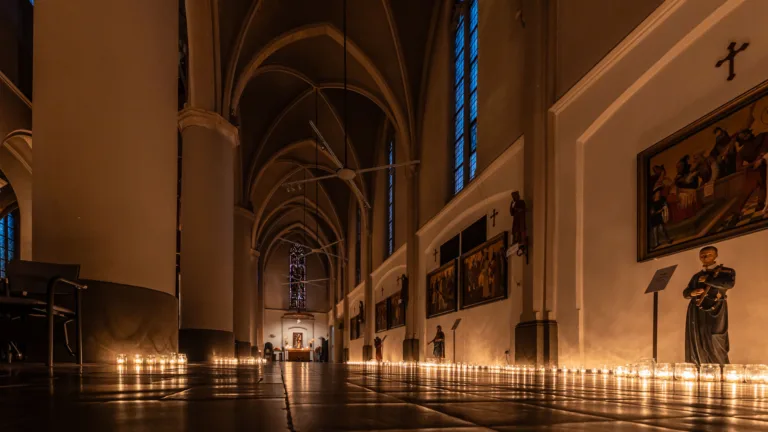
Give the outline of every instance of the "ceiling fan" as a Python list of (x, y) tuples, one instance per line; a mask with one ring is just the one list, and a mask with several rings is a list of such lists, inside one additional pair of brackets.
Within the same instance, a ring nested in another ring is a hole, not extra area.
[(336, 167), (336, 171), (334, 174), (284, 183), (283, 185), (288, 191), (292, 191), (295, 185), (300, 189), (302, 184), (326, 179), (337, 178), (347, 182), (358, 199), (370, 210), (371, 206), (354, 180), (360, 174), (379, 170), (392, 169), (398, 167), (419, 164), (419, 160), (412, 161), (396, 164), (391, 164), (356, 170), (350, 169), (347, 164), (347, 148), (348, 144), (347, 137), (347, 51), (347, 7), (346, 0), (344, 0), (343, 5), (344, 14), (343, 19), (343, 33), (344, 65), (343, 69), (344, 73), (344, 99), (343, 108), (344, 120), (343, 124), (344, 136), (344, 163), (337, 157), (317, 127), (315, 123), (310, 120), (310, 126), (315, 133), (317, 138), (315, 143), (317, 147), (322, 149), (327, 152), (333, 163)]
[(383, 165), (364, 169), (353, 170), (345, 166), (335, 154), (313, 121), (309, 121), (310, 125), (322, 144), (323, 151), (326, 151), (333, 163), (337, 168), (336, 172), (333, 174), (295, 181), (287, 182), (283, 184), (288, 190), (292, 190), (294, 186), (301, 188), (301, 184), (334, 178), (338, 178), (348, 183), (357, 197), (370, 209), (370, 205), (354, 180), (357, 175), (369, 172), (419, 164), (419, 160), (410, 161), (401, 163)]

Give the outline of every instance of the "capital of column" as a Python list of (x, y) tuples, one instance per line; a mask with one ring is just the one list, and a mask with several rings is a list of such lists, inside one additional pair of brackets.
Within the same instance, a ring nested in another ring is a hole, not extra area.
[(250, 253), (252, 257), (259, 258), (260, 256), (260, 251), (259, 251), (255, 249), (250, 249)]
[(239, 134), (237, 128), (217, 113), (197, 108), (188, 107), (181, 110), (178, 114), (178, 122), (179, 130), (182, 131), (188, 127), (193, 126), (198, 126), (219, 132), (223, 136), (230, 142), (233, 147), (239, 146)]

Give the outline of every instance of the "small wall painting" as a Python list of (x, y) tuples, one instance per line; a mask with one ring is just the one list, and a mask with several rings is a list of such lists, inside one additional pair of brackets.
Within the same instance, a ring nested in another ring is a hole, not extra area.
[(461, 257), (462, 269), (462, 309), (471, 307), (507, 298), (507, 264), (506, 256), (507, 234), (504, 232), (465, 254)]
[(748, 233), (768, 227), (768, 203), (766, 199), (766, 170), (768, 166), (768, 84), (763, 83), (656, 144), (638, 155), (638, 262), (651, 259)]
[(435, 317), (444, 314), (455, 312), (458, 306), (457, 285), (457, 260), (454, 259), (428, 274), (427, 279), (427, 296), (426, 298), (427, 318)]

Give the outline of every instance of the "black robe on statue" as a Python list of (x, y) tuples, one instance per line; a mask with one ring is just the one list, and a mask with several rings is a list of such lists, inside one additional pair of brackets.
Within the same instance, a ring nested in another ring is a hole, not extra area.
[[(690, 299), (686, 319), (685, 346), (685, 361), (699, 365), (704, 363), (729, 364), (728, 312), (727, 307), (726, 292), (735, 285), (735, 270), (722, 266), (719, 273), (716, 277), (714, 269), (701, 271), (693, 275), (687, 287), (683, 292), (684, 298)], [(706, 283), (710, 284), (721, 293), (722, 299), (712, 311), (701, 310), (696, 304), (697, 297), (691, 297), (690, 293), (697, 288), (703, 288), (707, 285), (699, 284), (699, 277), (707, 275)]]

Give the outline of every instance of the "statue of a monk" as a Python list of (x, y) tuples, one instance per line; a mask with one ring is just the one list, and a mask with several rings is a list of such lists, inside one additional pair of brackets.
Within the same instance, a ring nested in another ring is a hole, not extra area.
[(526, 223), (525, 219), (526, 215), (526, 204), (524, 200), (522, 200), (518, 191), (514, 191), (512, 194), (512, 201), (510, 205), (510, 214), (513, 218), (512, 231), (511, 229), (512, 241), (512, 245), (516, 244), (525, 245), (527, 236), (526, 231)]
[(683, 293), (684, 298), (690, 299), (686, 319), (685, 344), (685, 361), (699, 365), (703, 363), (729, 364), (729, 348), (727, 299), (726, 292), (734, 287), (736, 274), (734, 269), (715, 264), (719, 251), (713, 246), (707, 246), (700, 250), (699, 257), (703, 267), (701, 271), (693, 275)]

